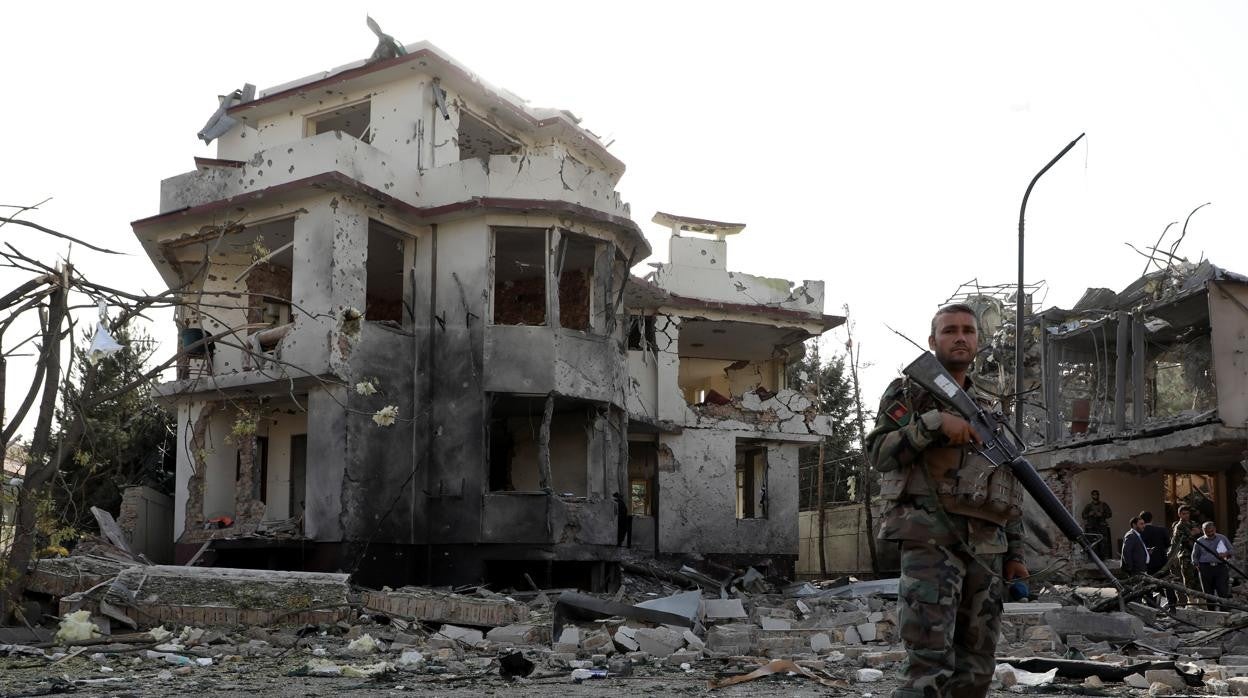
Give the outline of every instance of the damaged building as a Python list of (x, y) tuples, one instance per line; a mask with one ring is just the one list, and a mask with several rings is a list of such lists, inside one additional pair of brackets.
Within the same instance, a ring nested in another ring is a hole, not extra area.
[(769, 557), (775, 568), (793, 574), (798, 544), (798, 450), (832, 432), (830, 418), (817, 412), (810, 396), (788, 386), (788, 365), (802, 356), (803, 342), (845, 322), (843, 317), (823, 315), (823, 282), (809, 280), (796, 287), (789, 281), (728, 271), (727, 236), (740, 233), (745, 225), (657, 213), (653, 221), (670, 228), (669, 260), (642, 279), (634, 278), (626, 292), (628, 311), (628, 409), (630, 418), (628, 479), (633, 510), (646, 513), (633, 524), (636, 543), (666, 554), (700, 554), (721, 558), (725, 563)]
[(672, 260), (643, 280), (629, 274), (652, 251), (615, 188), (625, 166), (569, 112), (530, 108), (518, 97), (486, 83), (431, 44), (421, 42), (259, 92), (249, 85), (226, 96), (200, 137), (217, 143), (216, 158), (196, 158), (195, 170), (162, 181), (159, 214), (133, 222), (135, 233), (169, 287), (181, 291), (177, 376), (157, 390), (177, 415), (176, 558), (220, 565), (359, 571), (361, 583), (536, 583), (601, 588), (611, 585), (618, 560), (616, 493), (632, 504), (634, 547), (644, 554), (743, 555), (786, 562), (796, 555), (797, 446), (817, 439), (826, 419), (785, 383), (785, 362), (800, 355), (800, 344), (841, 321), (822, 314), (822, 283), (802, 285), (726, 271), (725, 238), (744, 226), (662, 215), (655, 219), (672, 228)]
[[(1091, 287), (1072, 309), (1052, 308), (1025, 316), (1024, 437), (1031, 449), (1027, 457), (1078, 519), (1096, 489), (1112, 510), (1110, 548), (1116, 556), (1132, 516), (1150, 510), (1158, 523), (1174, 524), (1180, 504), (1192, 505), (1196, 521), (1212, 520), (1241, 546), (1248, 541), (1248, 491), (1243, 480), (1248, 463), (1248, 278), (1204, 261), (1198, 264), (1178, 262), (1140, 277), (1121, 291)], [(978, 381), (997, 395), (1013, 394), (1013, 299), (980, 293), (954, 298), (977, 307), (981, 318), (981, 355), (976, 367)], [(1038, 510), (1028, 511), (1027, 526), (1038, 559), (1063, 557), (1070, 547)]]

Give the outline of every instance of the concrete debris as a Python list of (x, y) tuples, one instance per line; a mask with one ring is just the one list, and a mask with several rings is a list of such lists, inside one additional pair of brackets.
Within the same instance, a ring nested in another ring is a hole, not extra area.
[(406, 620), (416, 620), (434, 623), (451, 623), (481, 627), (499, 627), (528, 620), (528, 609), (524, 604), (508, 599), (485, 599), (412, 587), (406, 587), (398, 590), (366, 591), (363, 596), (363, 604), (366, 609)]
[[(164, 692), (238, 693), (236, 669), (245, 661), (249, 675), (269, 667), (296, 684), (291, 690), (313, 694), (361, 680), (433, 687), (452, 680), (477, 692), (496, 692), (502, 683), (593, 681), (605, 689), (671, 692), (673, 676), (702, 678), (711, 689), (764, 678), (770, 682), (816, 682), (825, 687), (885, 694), (897, 686), (897, 672), (906, 656), (898, 631), (897, 608), (886, 584), (867, 595), (797, 594), (768, 585), (766, 594), (734, 590), (735, 598), (717, 598), (719, 590), (681, 590), (676, 579), (624, 577), (624, 584), (609, 598), (577, 592), (530, 589), (501, 593), (480, 588), (467, 593), (418, 588), (353, 593), (343, 576), (307, 577), (292, 573), (201, 568), (166, 570), (158, 566), (130, 565), (88, 590), (70, 593), (85, 607), (67, 614), (60, 625), (79, 629), (44, 643), (22, 640), (0, 646), (0, 693), (36, 693), (35, 675), (7, 670), (22, 663), (44, 663), (43, 682), (52, 671), (67, 681), (96, 681), (101, 673), (153, 682)], [(1209, 695), (1248, 695), (1248, 614), (1149, 607), (1134, 614), (1095, 612), (1069, 603), (1075, 596), (1103, 600), (1095, 590), (1039, 586), (1033, 602), (1007, 604), (1002, 621), (995, 684), (1005, 690), (1026, 691), (1035, 686), (1058, 692), (1136, 690), (1157, 695), (1204, 692)], [(91, 606), (106, 598), (130, 611), (144, 631), (106, 636), (107, 619), (91, 615)], [(321, 600), (343, 606), (318, 620), (289, 621), (283, 613), (321, 606)], [(203, 624), (159, 619), (160, 608), (201, 608)], [(514, 599), (545, 595), (556, 603), (525, 605)], [(266, 617), (268, 624), (242, 622), (247, 617)], [(110, 692), (124, 692), (125, 686), (109, 684)], [(255, 683), (247, 693), (266, 689)]]

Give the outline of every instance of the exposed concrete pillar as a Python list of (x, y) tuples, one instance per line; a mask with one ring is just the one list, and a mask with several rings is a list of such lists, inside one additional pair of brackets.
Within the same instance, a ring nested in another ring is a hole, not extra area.
[(539, 432), (538, 445), (539, 487), (548, 493), (553, 491), (550, 457), (550, 438), (551, 426), (553, 418), (554, 398), (553, 393), (546, 396), (543, 412), (543, 417)]
[(1045, 408), (1045, 443), (1051, 443), (1057, 441), (1059, 437), (1061, 406), (1059, 402), (1059, 389), (1060, 375), (1057, 370), (1056, 350), (1048, 331), (1049, 325), (1047, 318), (1041, 315), (1040, 323), (1041, 372), (1042, 396)]
[(1117, 325), (1115, 352), (1115, 389), (1114, 422), (1116, 432), (1125, 431), (1128, 372), (1128, 350), (1131, 328), (1130, 315), (1124, 311), (1119, 311), (1115, 314)]
[(1133, 400), (1133, 423), (1136, 428), (1143, 426), (1146, 417), (1145, 402), (1145, 375), (1147, 351), (1145, 340), (1145, 328), (1140, 315), (1132, 316), (1131, 330), (1132, 372)]

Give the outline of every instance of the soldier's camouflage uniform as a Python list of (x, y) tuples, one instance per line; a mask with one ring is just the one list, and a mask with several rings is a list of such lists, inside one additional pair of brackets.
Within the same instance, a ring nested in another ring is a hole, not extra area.
[[(884, 393), (875, 427), (865, 441), (871, 463), (880, 474), (881, 495), (888, 507), (881, 520), (880, 538), (900, 543), (899, 625), (909, 658), (904, 665), (905, 683), (893, 696), (986, 696), (995, 666), (995, 647), (999, 633), (1004, 584), (1001, 577), (1005, 560), (1023, 560), (1021, 507), (1022, 489), (1007, 468), (996, 469), (967, 446), (945, 446), (938, 403), (918, 386), (898, 378)], [(971, 398), (990, 411), (996, 411), (995, 405), (971, 386), (966, 389)]]
[[(1174, 571), (1179, 580), (1185, 587), (1198, 591), (1202, 589), (1198, 571), (1191, 561), (1191, 551), (1194, 546), (1194, 541), (1199, 535), (1192, 535), (1191, 529), (1200, 525), (1190, 520), (1185, 524), (1180, 519), (1172, 527), (1171, 546), (1167, 554), (1175, 560)], [(1203, 601), (1191, 598), (1179, 591), (1177, 600), (1179, 604), (1190, 605), (1195, 602), (1203, 605)]]
[(1110, 559), (1113, 551), (1112, 538), (1109, 522), (1113, 515), (1109, 505), (1102, 499), (1101, 501), (1089, 502), (1085, 507), (1082, 513), (1082, 517), (1085, 523), (1084, 529), (1087, 534), (1098, 536), (1093, 550), (1103, 559)]

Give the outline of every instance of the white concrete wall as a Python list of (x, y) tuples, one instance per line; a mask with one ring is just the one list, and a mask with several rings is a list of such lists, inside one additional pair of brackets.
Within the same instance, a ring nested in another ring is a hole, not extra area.
[(235, 489), (237, 466), (237, 445), (227, 442), (238, 413), (231, 409), (219, 411), (213, 414), (206, 432), (203, 447), (206, 451), (204, 479), (204, 517), (205, 521), (218, 516), (235, 516)]
[(768, 518), (736, 519), (736, 447), (738, 438), (752, 438), (755, 433), (697, 429), (677, 434), (661, 434), (658, 468), (659, 494), (660, 551), (671, 553), (767, 553), (796, 555), (798, 551), (798, 446), (794, 444), (767, 443), (767, 481)]
[(292, 515), (290, 508), (291, 436), (307, 433), (307, 414), (301, 412), (293, 414), (283, 410), (266, 416), (257, 429), (257, 434), (268, 437), (268, 447), (265, 520), (278, 520), (288, 518)]
[(1113, 516), (1110, 522), (1110, 531), (1113, 539), (1112, 546), (1116, 559), (1121, 553), (1120, 541), (1129, 527), (1130, 520), (1142, 511), (1151, 511), (1157, 524), (1165, 524), (1164, 487), (1164, 474), (1158, 471), (1152, 471), (1142, 475), (1117, 470), (1103, 469), (1089, 469), (1075, 474), (1073, 481), (1073, 513), (1078, 522), (1083, 525), (1082, 510), (1091, 500), (1090, 491), (1099, 490), (1102, 500), (1110, 506)]
[(1248, 313), (1242, 309), (1248, 306), (1248, 285), (1225, 282), (1209, 282), (1208, 296), (1212, 331), (1211, 340), (1218, 404), (1218, 416), (1226, 426), (1239, 428), (1248, 427)]
[(686, 297), (738, 304), (779, 307), (819, 315), (823, 313), (824, 297), (824, 283), (820, 281), (804, 281), (800, 287), (789, 280), (757, 276), (727, 270), (727, 242), (700, 237), (685, 237), (671, 236), (669, 243), (670, 262), (659, 267), (654, 274), (654, 283), (673, 294)]

